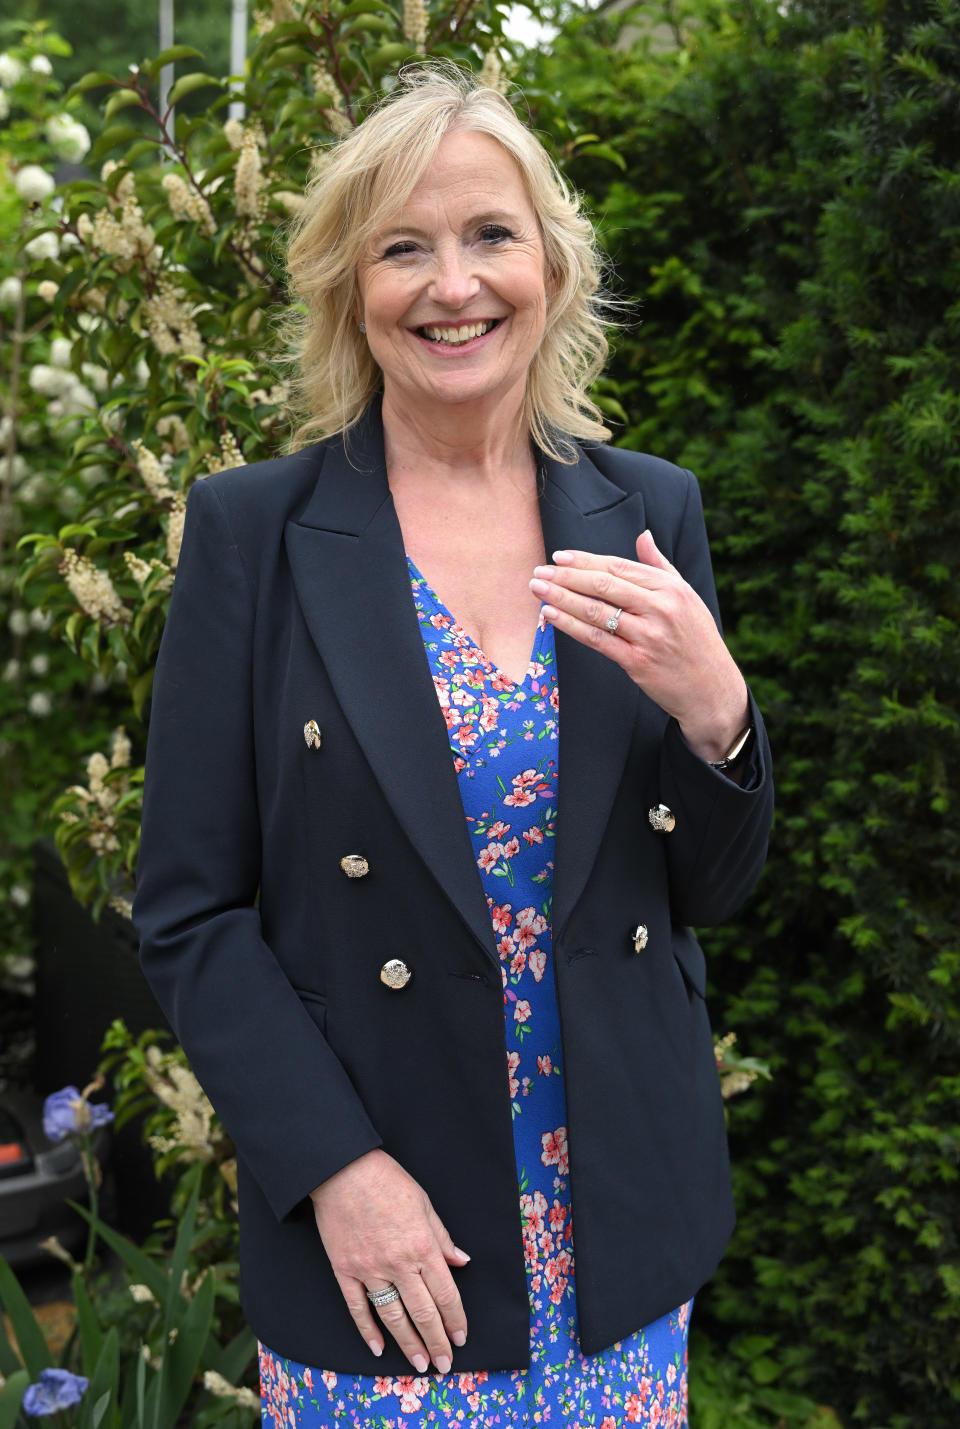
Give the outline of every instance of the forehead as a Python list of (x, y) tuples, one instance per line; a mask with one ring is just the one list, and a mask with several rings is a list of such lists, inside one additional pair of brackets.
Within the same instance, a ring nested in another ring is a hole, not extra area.
[(507, 206), (532, 209), (521, 170), (513, 156), (493, 137), (485, 133), (455, 128), (444, 136), (435, 154), (400, 211), (407, 212), (413, 208), (453, 202), (469, 204), (481, 198), (484, 208)]

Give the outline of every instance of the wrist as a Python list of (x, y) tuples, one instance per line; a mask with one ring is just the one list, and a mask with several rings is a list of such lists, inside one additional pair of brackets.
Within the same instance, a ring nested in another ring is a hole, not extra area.
[(751, 725), (749, 702), (744, 684), (742, 695), (731, 701), (723, 711), (712, 712), (708, 718), (680, 722), (680, 729), (685, 741), (695, 754), (708, 763), (715, 764), (728, 758), (740, 739)]

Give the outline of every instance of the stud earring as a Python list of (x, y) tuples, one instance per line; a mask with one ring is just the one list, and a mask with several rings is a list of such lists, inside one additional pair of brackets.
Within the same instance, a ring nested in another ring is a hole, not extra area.
[(366, 334), (366, 324), (361, 320), (358, 324), (359, 330), (361, 334)]

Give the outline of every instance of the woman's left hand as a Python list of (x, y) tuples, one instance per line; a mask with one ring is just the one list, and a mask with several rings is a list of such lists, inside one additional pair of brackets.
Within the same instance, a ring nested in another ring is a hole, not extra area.
[[(648, 529), (636, 539), (637, 561), (579, 551), (555, 551), (552, 566), (537, 567), (530, 588), (545, 603), (544, 616), (558, 629), (615, 661), (652, 700), (677, 720), (688, 744), (705, 760), (721, 760), (749, 721), (746, 682), (726, 647), (709, 608), (658, 549)], [(605, 624), (620, 612), (615, 633)]]

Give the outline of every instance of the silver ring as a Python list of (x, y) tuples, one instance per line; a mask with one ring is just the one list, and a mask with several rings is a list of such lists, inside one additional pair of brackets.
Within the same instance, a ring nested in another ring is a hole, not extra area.
[(613, 616), (609, 617), (605, 622), (605, 626), (608, 631), (613, 634), (617, 633), (619, 625), (619, 620), (622, 613), (622, 608), (618, 608)]
[(399, 1299), (401, 1294), (393, 1283), (377, 1291), (372, 1291), (366, 1288), (366, 1295), (371, 1304), (378, 1308)]

